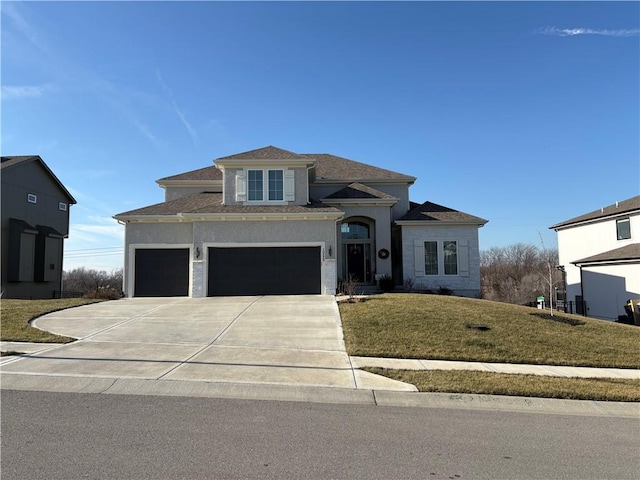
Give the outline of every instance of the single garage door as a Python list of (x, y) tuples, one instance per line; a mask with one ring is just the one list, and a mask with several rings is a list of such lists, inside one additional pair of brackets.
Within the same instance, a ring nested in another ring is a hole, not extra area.
[(233, 248), (209, 248), (208, 257), (208, 296), (257, 295), (321, 294), (321, 270), (320, 247), (235, 247)]
[(139, 297), (184, 296), (189, 296), (189, 249), (136, 249), (135, 254), (135, 265), (134, 296)]

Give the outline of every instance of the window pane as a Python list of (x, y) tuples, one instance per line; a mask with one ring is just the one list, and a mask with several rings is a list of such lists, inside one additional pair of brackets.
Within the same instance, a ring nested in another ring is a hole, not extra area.
[(360, 239), (362, 240), (369, 239), (369, 226), (362, 222), (349, 222), (341, 224), (341, 233), (342, 239)]
[(424, 243), (425, 261), (425, 275), (438, 275), (438, 262), (437, 241), (428, 241)]
[(453, 241), (443, 241), (444, 261), (444, 271), (445, 275), (458, 275), (457, 256), (457, 242)]
[(269, 200), (283, 200), (283, 170), (268, 170), (269, 192)]
[(248, 201), (258, 201), (263, 200), (263, 174), (262, 170), (248, 170)]
[(618, 220), (616, 223), (617, 231), (617, 240), (629, 239), (631, 238), (630, 227), (630, 221), (627, 217), (627, 219)]

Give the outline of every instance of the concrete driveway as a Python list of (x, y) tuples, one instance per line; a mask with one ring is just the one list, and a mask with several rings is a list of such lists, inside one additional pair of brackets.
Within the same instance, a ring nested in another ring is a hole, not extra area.
[(7, 374), (189, 381), (297, 385), (369, 389), (412, 390), (411, 386), (354, 369), (345, 350), (338, 308), (333, 296), (278, 296), (187, 298), (134, 298), (88, 305), (45, 315), (34, 322), (35, 327), (55, 333), (80, 338), (76, 343), (46, 347), (38, 352), (19, 357), (6, 357), (2, 363), (2, 374)]

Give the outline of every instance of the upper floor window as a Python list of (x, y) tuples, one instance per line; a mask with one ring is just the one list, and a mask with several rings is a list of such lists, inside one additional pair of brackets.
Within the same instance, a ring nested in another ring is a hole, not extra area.
[(630, 218), (626, 218), (622, 219), (616, 221), (617, 240), (631, 239), (630, 224)]
[(37, 196), (34, 194), (28, 194), (27, 197), (27, 201), (30, 203), (37, 203)]
[(67, 209), (67, 204), (63, 202), (59, 202), (59, 207), (58, 205), (59, 210), (64, 211), (68, 210)]
[[(247, 201), (263, 201), (265, 198), (269, 201), (284, 201), (284, 175), (283, 170), (247, 170)], [(264, 181), (266, 171), (267, 181)]]

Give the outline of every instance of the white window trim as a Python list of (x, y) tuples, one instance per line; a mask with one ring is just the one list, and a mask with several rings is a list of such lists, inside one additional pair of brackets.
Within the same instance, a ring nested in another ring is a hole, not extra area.
[(60, 211), (67, 211), (68, 206), (67, 205), (67, 204), (63, 202), (59, 202), (59, 203), (58, 207)]
[(37, 196), (36, 194), (28, 193), (27, 196), (27, 202), (30, 203), (37, 203)]
[[(624, 241), (629, 240), (632, 238), (631, 231), (631, 224), (630, 217), (624, 217), (626, 218), (621, 218), (616, 220), (616, 240), (619, 241)], [(619, 230), (619, 224), (625, 222), (629, 225), (629, 237), (625, 238), (619, 238), (618, 234)]]
[[(288, 205), (287, 196), (287, 169), (281, 168), (246, 168), (244, 171), (244, 177), (246, 180), (245, 194), (243, 204), (246, 205), (263, 205), (267, 204), (272, 205)], [(249, 200), (249, 171), (262, 171), (263, 173), (262, 179), (263, 187), (263, 196), (262, 200)], [(283, 200), (269, 200), (269, 171), (281, 171), (283, 183), (282, 194)]]

